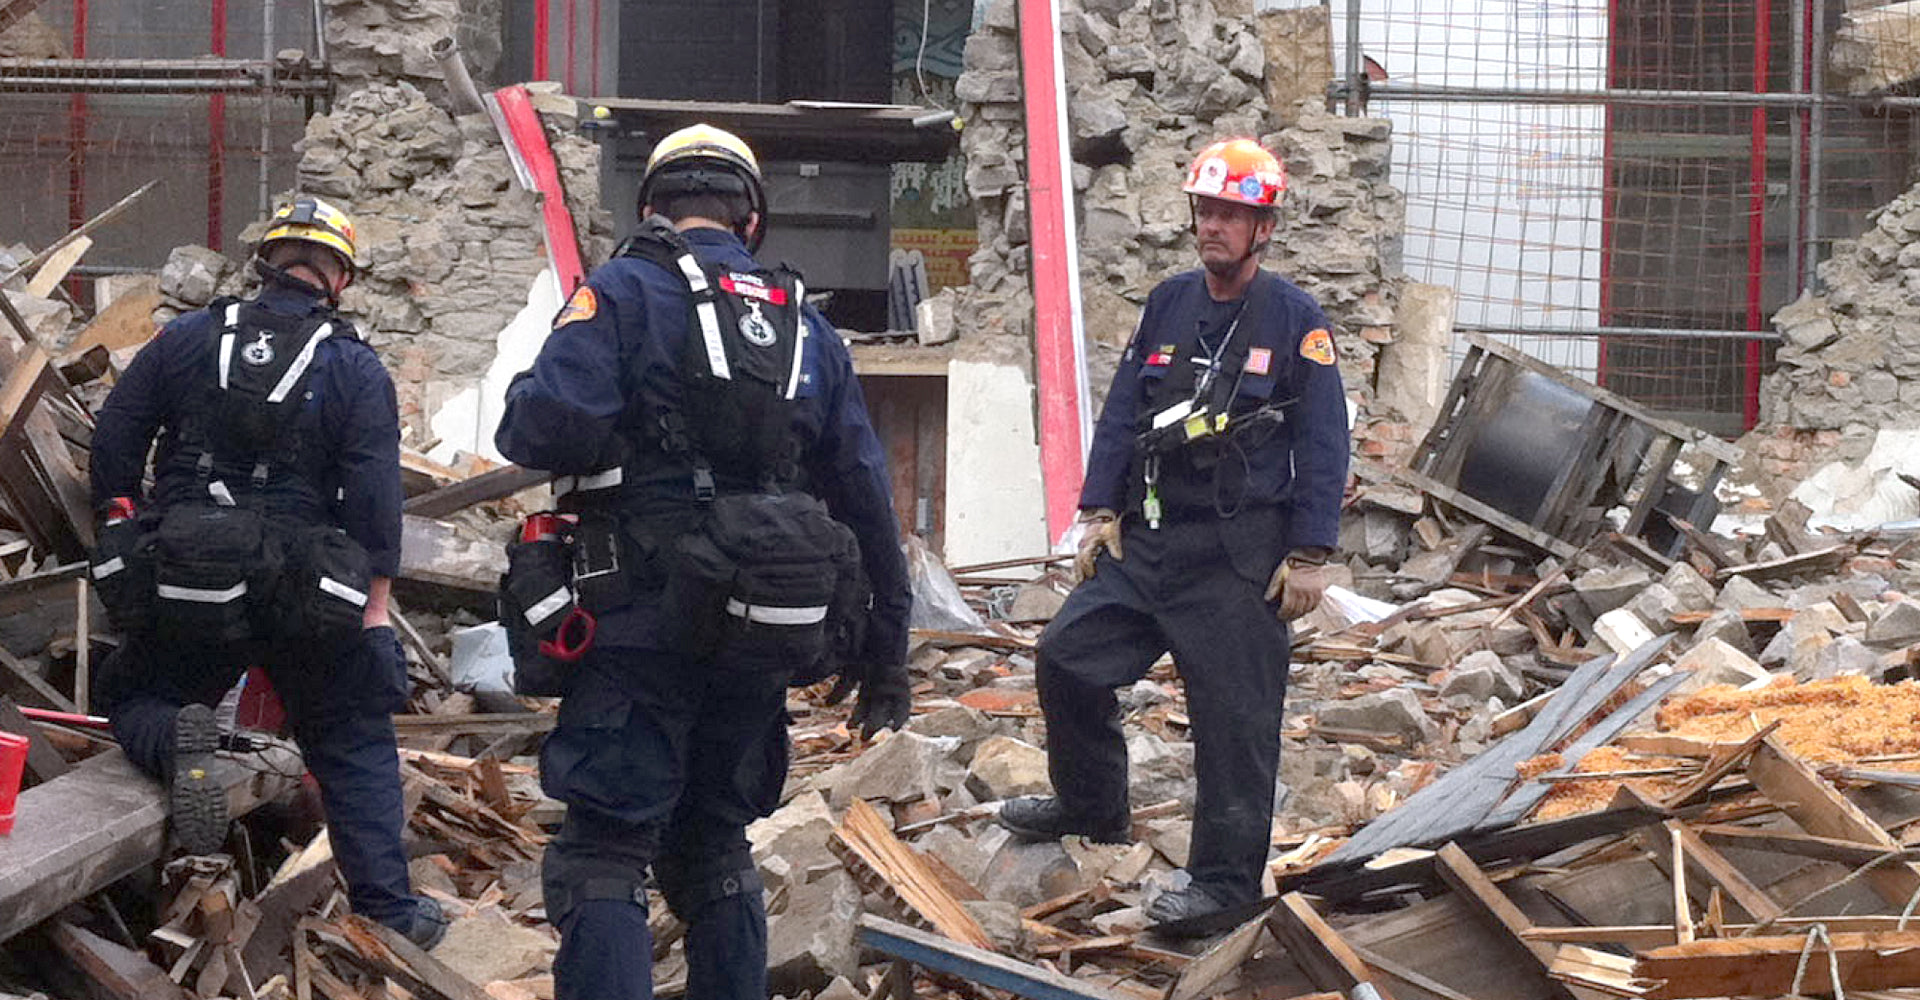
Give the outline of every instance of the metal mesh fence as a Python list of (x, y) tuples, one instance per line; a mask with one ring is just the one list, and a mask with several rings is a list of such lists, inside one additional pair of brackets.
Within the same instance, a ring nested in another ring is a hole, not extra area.
[(1351, 110), (1391, 117), (1396, 126), (1395, 178), (1409, 196), (1406, 266), (1412, 277), (1457, 289), (1461, 327), (1499, 333), (1538, 356), (1666, 413), (1730, 435), (1753, 424), (1760, 380), (1773, 356), (1768, 317), (1816, 281), (1813, 267), (1839, 241), (1864, 232), (1870, 212), (1906, 188), (1913, 173), (1910, 84), (1892, 80), (1908, 68), (1880, 66), (1881, 87), (1865, 97), (1847, 92), (1864, 74), (1842, 65), (1920, 52), (1920, 17), (1887, 23), (1872, 56), (1849, 54), (1863, 17), (1843, 0), (1458, 0), (1442, 5), (1410, 0), (1334, 0), (1335, 35)]
[(10, 197), (0, 198), (0, 246), (18, 243), (40, 248), (150, 179), (161, 183), (114, 224), (99, 230), (79, 273), (156, 268), (173, 246), (193, 242), (222, 248), (256, 217), (271, 195), (293, 186), (296, 158), (292, 149), (324, 88), (311, 0), (53, 0), (37, 4), (14, 2), (0, 19), (0, 78), (0, 172)]

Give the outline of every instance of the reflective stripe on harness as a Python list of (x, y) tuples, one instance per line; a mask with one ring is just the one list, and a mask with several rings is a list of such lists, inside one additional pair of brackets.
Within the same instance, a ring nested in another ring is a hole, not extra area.
[(185, 587), (160, 583), (156, 587), (157, 596), (164, 599), (207, 604), (222, 604), (230, 602), (246, 595), (248, 589), (246, 581), (242, 581), (232, 587), (221, 590)]
[(592, 491), (611, 488), (622, 484), (624, 476), (621, 466), (588, 475), (554, 477), (550, 485), (553, 497), (558, 498), (577, 491)]
[(787, 401), (794, 399), (799, 387), (808, 332), (804, 310), (804, 297), (805, 291), (803, 282), (796, 277), (794, 285), (796, 336), (791, 369), (784, 397)]
[(236, 302), (229, 305), (226, 311), (226, 323), (219, 347), (218, 360), (218, 376), (219, 388), (224, 391), (228, 388), (233, 345), (236, 338), (241, 304)]
[(327, 593), (360, 607), (364, 607), (368, 600), (368, 595), (326, 576), (320, 576), (318, 583), (319, 589)]
[(727, 614), (755, 623), (788, 626), (796, 626), (816, 624), (825, 620), (828, 612), (828, 606), (781, 607), (760, 605), (749, 605), (736, 598), (729, 598), (726, 605)]
[(332, 334), (333, 326), (329, 321), (317, 328), (309, 338), (295, 359), (266, 398), (268, 403), (278, 403), (283, 401), (310, 365), (319, 343)]
[(124, 560), (121, 556), (116, 556), (92, 567), (92, 576), (98, 580), (122, 571), (126, 568)]
[(691, 253), (682, 253), (675, 260), (687, 282), (689, 289), (699, 300), (694, 308), (700, 326), (711, 374), (718, 379), (731, 380), (730, 368), (725, 351), (710, 283), (701, 267)]

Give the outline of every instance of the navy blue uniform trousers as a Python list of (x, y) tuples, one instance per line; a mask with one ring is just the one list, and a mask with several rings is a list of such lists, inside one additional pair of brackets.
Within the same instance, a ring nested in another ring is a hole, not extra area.
[(1185, 688), (1196, 754), (1197, 793), (1188, 873), (1196, 883), (1225, 903), (1257, 899), (1269, 843), (1288, 667), (1288, 630), (1264, 595), (1266, 579), (1238, 571), (1222, 537), (1233, 529), (1212, 517), (1147, 528), (1136, 515), (1127, 515), (1120, 561), (1103, 552), (1091, 577), (1076, 588), (1038, 642), (1037, 683), (1047, 729), (1050, 776), (1056, 793), (1071, 813), (1103, 825), (1127, 823), (1128, 761), (1115, 689), (1141, 680), (1159, 657), (1170, 650)]
[(544, 856), (543, 881), (548, 916), (563, 936), (554, 967), (559, 1000), (627, 1000), (651, 998), (651, 949), (644, 885), (649, 866), (670, 909), (687, 925), (688, 996), (700, 1000), (763, 1000), (767, 995), (767, 936), (763, 888), (750, 853), (744, 827), (777, 806), (788, 766), (786, 676), (738, 670), (661, 651), (596, 647), (581, 661), (542, 753), (542, 780), (546, 793), (569, 804), (565, 822)]
[(104, 663), (94, 686), (94, 699), (111, 717), (114, 732), (128, 758), (143, 771), (165, 780), (172, 768), (174, 716), (187, 704), (217, 704), (250, 664), (263, 666), (285, 706), (305, 763), (319, 784), (336, 861), (346, 881), (353, 911), (383, 923), (407, 921), (414, 911), (403, 839), (403, 805), (392, 713), (404, 705), (407, 689), (405, 666), (390, 629), (380, 627), (331, 645), (308, 642), (244, 643), (221, 646), (172, 646), (149, 637), (132, 637)]

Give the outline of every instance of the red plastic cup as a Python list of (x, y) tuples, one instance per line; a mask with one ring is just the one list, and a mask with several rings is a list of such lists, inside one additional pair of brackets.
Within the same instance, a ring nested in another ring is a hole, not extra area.
[(10, 834), (14, 824), (15, 807), (30, 743), (27, 738), (8, 733), (0, 732), (0, 835)]

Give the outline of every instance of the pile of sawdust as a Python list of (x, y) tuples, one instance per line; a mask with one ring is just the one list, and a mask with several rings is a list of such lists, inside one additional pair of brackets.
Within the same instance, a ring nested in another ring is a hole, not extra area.
[(1789, 681), (1748, 693), (1729, 687), (1714, 687), (1669, 701), (1659, 709), (1656, 717), (1661, 729), (1672, 735), (1709, 742), (1738, 743), (1778, 718), (1783, 723), (1772, 738), (1797, 755), (1818, 763), (1850, 762), (1865, 757), (1920, 751), (1920, 683), (1875, 684), (1863, 676), (1854, 675), (1803, 684)]
[[(1622, 784), (1628, 785), (1648, 798), (1658, 798), (1675, 790), (1691, 776), (1684, 774), (1612, 780), (1597, 780), (1556, 782), (1532, 815), (1535, 820), (1547, 820), (1604, 809), (1612, 802)], [(1587, 753), (1573, 770), (1582, 773), (1596, 773), (1660, 769), (1697, 763), (1679, 758), (1635, 754), (1615, 746), (1601, 746)], [(1532, 759), (1527, 764), (1549, 759), (1558, 762), (1560, 754), (1550, 754)], [(1556, 768), (1540, 768), (1533, 773), (1544, 773)], [(1521, 773), (1526, 775), (1526, 764)]]

